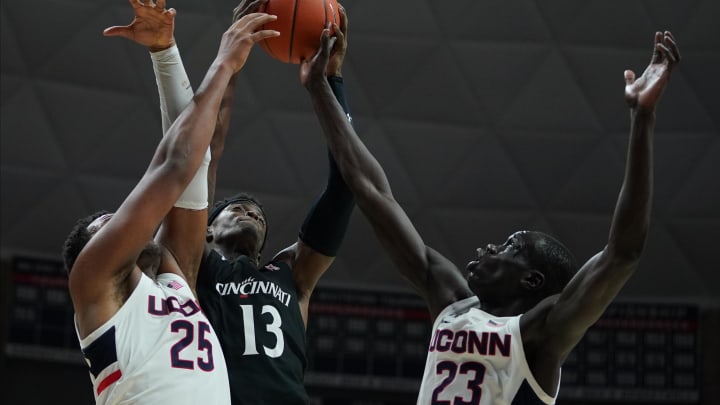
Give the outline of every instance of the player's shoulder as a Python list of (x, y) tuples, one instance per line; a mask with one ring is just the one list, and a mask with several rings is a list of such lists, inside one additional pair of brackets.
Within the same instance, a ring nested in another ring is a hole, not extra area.
[(299, 248), (299, 242), (297, 242), (281, 250), (273, 256), (269, 263), (283, 263), (292, 269), (295, 263), (298, 254)]
[(524, 343), (530, 343), (534, 341), (541, 341), (548, 337), (547, 325), (546, 321), (550, 313), (555, 306), (561, 294), (555, 294), (544, 299), (537, 304), (532, 308), (521, 315), (520, 322), (520, 328)]

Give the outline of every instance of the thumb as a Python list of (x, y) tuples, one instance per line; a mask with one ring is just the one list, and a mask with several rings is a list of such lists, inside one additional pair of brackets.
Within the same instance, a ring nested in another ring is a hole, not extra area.
[(624, 73), (624, 77), (626, 85), (632, 85), (635, 81), (635, 73), (631, 70), (625, 70)]
[(131, 29), (127, 26), (113, 26), (108, 28), (107, 28), (103, 31), (103, 35), (106, 36), (117, 36), (126, 37), (126, 38), (130, 36)]

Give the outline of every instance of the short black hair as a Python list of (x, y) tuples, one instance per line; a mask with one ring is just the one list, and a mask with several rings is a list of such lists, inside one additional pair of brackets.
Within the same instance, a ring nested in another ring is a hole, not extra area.
[(69, 274), (79, 254), (91, 238), (92, 234), (87, 229), (92, 222), (101, 216), (110, 213), (109, 211), (101, 210), (77, 220), (74, 226), (65, 240), (62, 249), (62, 255), (66, 271)]
[(565, 245), (555, 238), (545, 233), (532, 231), (532, 248), (528, 250), (528, 258), (531, 264), (543, 273), (545, 277), (545, 290), (551, 295), (558, 293), (565, 287), (577, 271), (578, 267), (574, 256), (571, 252)]
[(228, 205), (240, 202), (249, 202), (257, 206), (261, 213), (265, 222), (265, 235), (259, 250), (261, 253), (265, 246), (268, 234), (268, 220), (263, 208), (263, 206), (257, 198), (250, 194), (243, 192), (238, 193), (221, 201), (215, 203), (208, 214), (208, 227), (212, 224), (222, 210), (224, 210)]

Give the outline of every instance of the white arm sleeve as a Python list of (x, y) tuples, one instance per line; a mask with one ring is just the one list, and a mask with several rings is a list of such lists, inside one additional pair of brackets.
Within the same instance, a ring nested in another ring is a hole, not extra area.
[[(175, 120), (193, 99), (194, 94), (177, 47), (176, 44), (166, 50), (150, 53), (159, 93), (162, 122), (163, 136)], [(197, 210), (205, 209), (208, 205), (207, 173), (211, 155), (209, 147), (203, 161), (194, 177), (176, 202), (175, 207)]]

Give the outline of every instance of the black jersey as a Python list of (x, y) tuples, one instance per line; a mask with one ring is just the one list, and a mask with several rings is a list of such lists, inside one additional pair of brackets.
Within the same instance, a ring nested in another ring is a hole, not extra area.
[(299, 307), (297, 291), (290, 267), (285, 262), (271, 262), (257, 269), (244, 255), (233, 262), (226, 261), (213, 250), (207, 255), (200, 269), (197, 282), (197, 292), (201, 306), (219, 337), (228, 368), (233, 404), (260, 405), (264, 404), (283, 405), (305, 404), (309, 401), (304, 385), (304, 373), (307, 362), (305, 329)]

